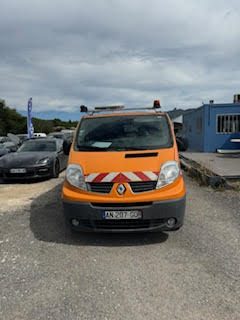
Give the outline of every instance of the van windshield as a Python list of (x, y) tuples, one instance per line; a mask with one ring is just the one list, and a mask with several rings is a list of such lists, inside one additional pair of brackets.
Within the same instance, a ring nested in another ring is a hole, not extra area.
[(168, 122), (166, 117), (162, 115), (141, 115), (135, 116), (123, 116), (103, 117), (89, 118), (83, 119), (78, 130), (75, 148), (80, 151), (115, 151), (138, 150), (146, 150), (172, 147), (172, 139)]

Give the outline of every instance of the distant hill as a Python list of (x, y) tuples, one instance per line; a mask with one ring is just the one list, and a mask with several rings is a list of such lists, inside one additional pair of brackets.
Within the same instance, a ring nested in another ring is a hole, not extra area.
[[(64, 111), (36, 111), (36, 109), (33, 109), (33, 116), (40, 119), (49, 120), (56, 118), (56, 116), (63, 121), (68, 121), (69, 119), (72, 121), (79, 121), (81, 115), (79, 111), (68, 112)], [(27, 116), (27, 111), (20, 111), (20, 112), (23, 116)]]

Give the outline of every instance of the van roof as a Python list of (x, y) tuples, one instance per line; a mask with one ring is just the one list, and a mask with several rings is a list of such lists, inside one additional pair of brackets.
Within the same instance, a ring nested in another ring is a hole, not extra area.
[(147, 108), (143, 109), (139, 108), (127, 108), (129, 109), (111, 110), (98, 110), (90, 111), (83, 116), (84, 118), (107, 117), (117, 116), (132, 115), (166, 115), (166, 113), (161, 111), (162, 110), (151, 108)]

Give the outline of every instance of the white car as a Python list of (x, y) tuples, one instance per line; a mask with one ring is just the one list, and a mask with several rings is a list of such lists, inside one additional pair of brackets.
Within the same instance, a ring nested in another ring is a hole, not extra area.
[(33, 133), (33, 137), (36, 138), (44, 138), (48, 136), (44, 133)]

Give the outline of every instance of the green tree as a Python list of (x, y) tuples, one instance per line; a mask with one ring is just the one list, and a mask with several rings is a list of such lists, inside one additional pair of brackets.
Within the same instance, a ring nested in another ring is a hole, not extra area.
[(26, 127), (26, 117), (21, 116), (15, 109), (10, 109), (12, 108), (7, 107), (4, 100), (0, 100), (0, 135), (5, 135), (10, 132), (13, 133), (23, 133)]

